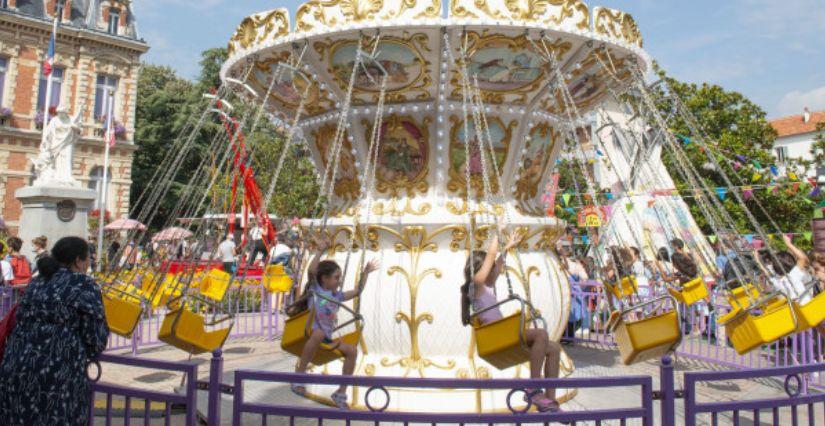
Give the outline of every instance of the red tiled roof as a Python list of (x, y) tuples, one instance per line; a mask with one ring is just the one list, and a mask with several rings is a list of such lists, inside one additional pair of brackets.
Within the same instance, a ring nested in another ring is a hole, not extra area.
[(771, 126), (777, 131), (779, 137), (789, 136), (808, 133), (816, 131), (817, 125), (818, 123), (825, 122), (825, 111), (810, 112), (810, 120), (805, 124), (802, 114), (785, 117), (770, 121)]

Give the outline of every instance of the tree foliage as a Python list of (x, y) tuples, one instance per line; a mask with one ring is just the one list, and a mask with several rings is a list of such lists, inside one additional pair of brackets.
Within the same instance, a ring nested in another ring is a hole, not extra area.
[[(220, 85), (219, 69), (228, 55), (222, 47), (202, 52), (201, 71), (196, 81), (189, 81), (178, 76), (168, 67), (144, 64), (138, 77), (138, 96), (136, 110), (136, 142), (139, 146), (133, 161), (133, 182), (131, 199), (134, 213), (151, 208), (155, 213), (149, 224), (155, 230), (174, 222), (173, 212), (185, 195), (186, 186), (204, 158), (212, 174), (219, 170), (220, 153), (210, 149), (213, 140), (226, 140), (218, 150), (226, 150), (228, 146), (221, 121), (217, 115), (206, 112), (208, 101), (202, 96)], [(301, 150), (290, 150), (270, 203), (268, 212), (286, 217), (294, 215), (305, 216), (310, 215), (317, 189), (313, 167)], [(246, 136), (246, 144), (250, 152), (256, 180), (265, 194), (284, 144), (283, 135), (264, 117), (255, 132)], [(156, 175), (165, 157), (177, 155), (175, 142), (186, 137), (192, 137), (193, 148), (185, 157), (181, 166), (174, 175), (174, 181), (168, 194), (158, 204), (137, 203), (142, 193), (162, 183)], [(233, 98), (234, 115), (247, 124), (245, 130), (247, 134), (259, 106)], [(224, 175), (210, 194), (216, 200), (226, 200), (230, 195), (229, 184), (232, 180)], [(227, 213), (228, 203), (215, 202), (212, 209), (197, 211), (196, 216), (208, 213)], [(192, 126), (206, 113), (205, 121), (196, 134), (191, 133)], [(196, 188), (202, 193), (208, 183), (204, 178)], [(237, 194), (238, 200), (243, 198), (242, 188)]]
[[(685, 121), (678, 117), (670, 123), (672, 132), (682, 136), (683, 148), (692, 166), (711, 189), (722, 188), (727, 194), (722, 201), (726, 213), (734, 223), (738, 232), (749, 234), (757, 232), (746, 212), (751, 213), (757, 222), (762, 225), (767, 233), (798, 233), (809, 232), (813, 206), (818, 200), (808, 197), (811, 187), (804, 179), (803, 168), (799, 162), (789, 162), (784, 168), (778, 167), (772, 151), (777, 134), (767, 120), (765, 111), (740, 93), (728, 91), (718, 85), (684, 83), (667, 76), (663, 72), (659, 75), (664, 78), (698, 122), (703, 134), (694, 134)], [(680, 170), (686, 166), (677, 162), (671, 151), (665, 150), (663, 160), (679, 189), (695, 189), (682, 177)], [(686, 198), (694, 217), (705, 233), (712, 234), (716, 232), (693, 198)], [(731, 192), (744, 186), (753, 187), (753, 196), (742, 205)], [(659, 105), (667, 111), (669, 105)], [(690, 143), (691, 139), (699, 143)]]

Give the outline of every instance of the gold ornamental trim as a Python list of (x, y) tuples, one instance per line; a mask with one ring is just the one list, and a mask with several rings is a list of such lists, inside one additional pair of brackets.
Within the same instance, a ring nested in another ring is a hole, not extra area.
[(597, 34), (604, 35), (616, 39), (623, 40), (640, 48), (643, 48), (643, 39), (635, 19), (628, 13), (608, 8), (601, 7), (594, 10), (594, 16), (595, 23), (594, 28)]
[(246, 17), (240, 24), (231, 38), (227, 48), (230, 56), (240, 47), (246, 49), (256, 44), (260, 44), (268, 39), (275, 39), (286, 35), (290, 32), (289, 11), (284, 8), (279, 8), (270, 11), (257, 14)]

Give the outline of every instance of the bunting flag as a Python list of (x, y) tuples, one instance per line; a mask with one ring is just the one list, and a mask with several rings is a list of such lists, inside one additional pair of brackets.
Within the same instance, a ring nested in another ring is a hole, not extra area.
[(567, 193), (564, 193), (563, 195), (562, 193), (562, 197), (564, 205), (567, 206), (569, 205), (569, 201), (571, 197), (571, 194)]
[(811, 241), (812, 237), (812, 232), (805, 232), (802, 234), (804, 239), (807, 241)]
[(589, 239), (587, 235), (583, 235), (581, 238), (583, 243), (588, 245)]
[(753, 196), (753, 191), (752, 187), (748, 186), (744, 187), (743, 188), (743, 196), (746, 201), (751, 198), (752, 194)]
[(772, 185), (768, 185), (765, 189), (765, 193), (768, 195), (770, 195), (773, 191), (775, 188), (776, 187)]
[(760, 162), (756, 160), (753, 160), (752, 163), (756, 169), (762, 169), (762, 166)]
[(715, 235), (712, 235), (708, 236), (708, 239), (712, 244), (716, 242), (717, 241), (717, 237)]
[(792, 186), (792, 193), (796, 193), (799, 189), (801, 184), (800, 182), (794, 182)]
[(631, 204), (630, 202), (625, 205), (627, 212), (631, 212), (632, 211), (634, 206), (632, 202)]
[(612, 200), (613, 198), (613, 194), (611, 192), (607, 192), (606, 194), (605, 192), (605, 195), (608, 200)]
[(810, 193), (807, 195), (812, 198), (815, 197), (821, 193), (821, 189), (817, 186), (814, 186), (814, 187)]
[(753, 243), (754, 237), (752, 234), (748, 234), (744, 235), (745, 238), (748, 243), (751, 244)]
[(778, 170), (776, 166), (774, 165), (770, 165), (769, 167), (771, 172), (774, 176), (778, 176)]
[(738, 171), (741, 167), (741, 163), (740, 163), (737, 161), (733, 163), (733, 166), (734, 170)]
[(724, 201), (726, 197), (727, 191), (727, 189), (722, 187), (718, 187), (720, 188), (716, 188), (716, 192), (720, 200)]
[(652, 200), (648, 200), (647, 204), (648, 208), (652, 208), (654, 206), (655, 202), (655, 200), (651, 199)]
[(747, 158), (744, 155), (738, 154), (735, 157), (739, 162), (743, 163), (747, 162)]
[(757, 173), (754, 173), (752, 177), (752, 182), (758, 182), (761, 178), (762, 177), (761, 174)]
[(797, 181), (798, 179), (797, 175), (793, 172), (789, 172), (788, 175), (789, 178), (794, 181)]
[(598, 149), (596, 149), (596, 152), (597, 156), (601, 157), (601, 156), (605, 155)]

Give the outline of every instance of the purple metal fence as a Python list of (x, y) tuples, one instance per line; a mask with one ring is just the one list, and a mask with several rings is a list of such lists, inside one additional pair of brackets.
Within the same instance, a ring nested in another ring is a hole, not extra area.
[[(104, 354), (99, 357), (97, 367), (91, 365), (90, 370), (98, 369), (97, 376), (92, 379), (92, 393), (90, 411), (90, 425), (95, 424), (96, 409), (95, 405), (96, 395), (104, 394), (106, 403), (103, 416), (106, 425), (110, 425), (114, 417), (121, 417), (114, 415), (114, 397), (123, 398), (123, 424), (129, 425), (132, 420), (132, 405), (135, 398), (143, 401), (143, 425), (151, 425), (152, 402), (164, 404), (164, 422), (167, 426), (171, 424), (172, 410), (173, 406), (183, 406), (185, 410), (184, 425), (191, 426), (196, 425), (197, 417), (197, 393), (196, 386), (198, 365), (192, 362), (172, 362)], [(141, 389), (102, 382), (98, 380), (103, 373), (106, 364), (117, 364), (127, 366), (182, 373), (185, 374), (185, 386), (182, 394), (160, 391)]]
[[(684, 374), (684, 387), (685, 409), (684, 420), (686, 426), (694, 426), (698, 423), (705, 424), (704, 418), (709, 417), (710, 424), (715, 425), (719, 424), (720, 418), (729, 416), (732, 420), (722, 422), (737, 425), (745, 422), (760, 425), (764, 419), (774, 425), (797, 425), (802, 424), (798, 407), (805, 407), (808, 425), (822, 424), (821, 420), (817, 422), (817, 415), (821, 416), (825, 410), (825, 393), (813, 391), (809, 386), (808, 379), (810, 375), (822, 373), (825, 369), (825, 364), (814, 364), (805, 366), (773, 368), (757, 370), (752, 369), (733, 371), (709, 372), (690, 372)], [(772, 379), (782, 387), (787, 396), (778, 398), (756, 398), (749, 400), (698, 402), (697, 384), (701, 382), (713, 382), (737, 380), (756, 380)], [(775, 378), (785, 376), (780, 381)], [(763, 411), (767, 411), (767, 415), (763, 416)], [(816, 404), (821, 404), (817, 410)]]
[[(491, 424), (504, 423), (508, 424), (593, 421), (597, 424), (612, 420), (624, 424), (631, 419), (639, 419), (644, 426), (653, 426), (653, 403), (652, 378), (648, 376), (633, 376), (598, 378), (534, 379), (529, 380), (425, 379), (317, 375), (241, 370), (237, 370), (234, 375), (233, 400), (233, 425), (242, 425), (243, 414), (260, 415), (260, 420), (253, 423), (266, 425), (271, 417), (281, 418), (278, 424), (294, 424), (296, 419), (316, 419), (318, 426), (323, 425), (326, 420), (367, 421), (377, 424), (381, 422), (417, 423), (434, 424), (439, 423), (462, 424), (468, 423)], [(449, 389), (477, 389), (481, 390), (510, 389), (506, 402), (512, 413), (435, 413), (423, 411), (412, 412), (384, 411), (384, 407), (372, 407), (368, 400), (364, 402), (370, 410), (360, 411), (307, 406), (296, 406), (244, 401), (244, 385), (249, 382), (292, 383), (337, 385), (344, 384), (368, 388), (366, 399), (374, 389), (384, 394), (389, 406), (391, 395), (386, 388)], [(596, 409), (588, 411), (567, 411), (555, 413), (540, 413), (524, 412), (511, 405), (510, 398), (521, 399), (525, 389), (546, 387), (563, 388), (598, 388), (602, 389), (636, 387), (640, 396), (640, 406), (611, 409)]]

